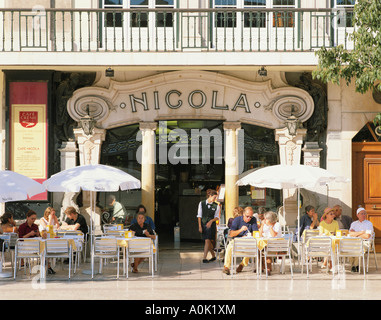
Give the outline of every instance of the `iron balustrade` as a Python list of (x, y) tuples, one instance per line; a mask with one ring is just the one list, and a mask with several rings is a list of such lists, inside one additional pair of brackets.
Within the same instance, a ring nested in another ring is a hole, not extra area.
[(349, 36), (352, 31), (353, 9), (338, 10), (334, 9), (300, 9), (292, 8), (272, 9), (258, 8), (236, 9), (228, 8), (206, 9), (175, 9), (171, 8), (141, 9), (133, 9), (46, 9), (38, 11), (31, 9), (0, 9), (0, 51), (6, 52), (33, 51), (64, 52), (166, 52), (203, 51), (226, 52), (238, 51), (247, 52), (274, 51), (310, 51), (323, 46), (330, 47), (342, 44), (347, 49), (354, 48)]

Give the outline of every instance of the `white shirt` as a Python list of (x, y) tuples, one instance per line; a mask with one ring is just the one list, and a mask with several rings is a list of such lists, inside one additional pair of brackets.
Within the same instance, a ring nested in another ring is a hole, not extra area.
[[(198, 209), (197, 219), (198, 218), (202, 218), (202, 200), (199, 204)], [(220, 206), (217, 206), (216, 212), (215, 213), (214, 218), (219, 218)], [(207, 205), (210, 204), (212, 204), (207, 201), (206, 199), (205, 201)]]
[[(261, 236), (268, 238), (273, 237), (270, 232), (270, 226), (269, 226), (265, 224), (262, 231), (263, 235)], [(276, 222), (274, 226), (273, 225), (273, 230), (277, 233), (275, 237), (281, 237), (282, 235), (281, 226), (279, 222)]]
[(372, 235), (374, 231), (373, 225), (369, 220), (365, 220), (362, 222), (361, 222), (358, 220), (351, 223), (350, 230), (351, 230), (355, 232), (366, 231), (372, 236)]

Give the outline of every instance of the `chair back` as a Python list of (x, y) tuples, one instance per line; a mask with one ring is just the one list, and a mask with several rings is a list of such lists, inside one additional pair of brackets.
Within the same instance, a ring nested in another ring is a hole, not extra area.
[(5, 234), (0, 234), (0, 240), (1, 238), (4, 242), (3, 243), (3, 248), (0, 249), (6, 248), (5, 249), (9, 248), (10, 244), (11, 236), (9, 233), (3, 233)]
[(340, 241), (338, 248), (338, 253), (341, 257), (343, 255), (350, 256), (361, 256), (363, 253), (363, 243), (361, 238), (342, 238)]
[(104, 232), (106, 236), (117, 237), (124, 237), (125, 235), (125, 230), (105, 230), (105, 232)]
[(11, 232), (9, 233), (3, 233), (5, 234), (9, 234), (10, 236), (10, 241), (9, 246), (11, 247), (15, 247), (16, 245), (16, 243), (19, 238), (18, 239), (18, 234), (16, 233)]
[(311, 237), (315, 237), (319, 235), (319, 230), (317, 229), (305, 229), (303, 233), (303, 239), (302, 241), (305, 245), (308, 242)]
[(45, 242), (45, 246), (46, 252), (47, 254), (52, 253), (68, 253), (70, 249), (69, 248), (69, 243), (68, 239), (60, 238), (58, 239), (47, 239)]
[(152, 240), (149, 238), (145, 239), (135, 239), (129, 240), (128, 245), (128, 252), (131, 253), (153, 253)]
[(232, 251), (234, 256), (239, 257), (245, 257), (257, 255), (258, 250), (256, 238), (235, 238), (234, 240), (233, 251)]
[(290, 246), (291, 243), (290, 243), (289, 239), (285, 239), (269, 238), (267, 242), (267, 247), (266, 245), (265, 249), (267, 252), (268, 253), (273, 253), (279, 255), (281, 255), (289, 252)]
[(104, 234), (105, 233), (108, 231), (113, 230), (115, 230), (113, 231), (118, 230), (118, 226), (115, 224), (107, 224), (103, 225)]
[(307, 254), (310, 256), (316, 256), (320, 257), (325, 256), (330, 256), (332, 252), (332, 241), (330, 237), (311, 237), (308, 242), (307, 245)]
[(69, 239), (73, 239), (75, 243), (77, 250), (81, 250), (84, 242), (84, 234), (75, 234), (67, 233), (69, 234), (64, 234), (63, 238)]
[(40, 253), (40, 241), (37, 239), (17, 239), (16, 244), (16, 246), (18, 254), (27, 255), (39, 255)]
[(116, 237), (99, 237), (99, 238), (95, 238), (94, 243), (94, 253), (97, 254), (102, 254), (106, 253), (111, 254), (116, 254), (118, 249)]

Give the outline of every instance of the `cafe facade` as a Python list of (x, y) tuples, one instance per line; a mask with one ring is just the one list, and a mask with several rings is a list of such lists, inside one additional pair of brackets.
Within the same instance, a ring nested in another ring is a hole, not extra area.
[[(353, 84), (322, 84), (310, 76), (318, 63), (314, 51), (323, 45), (351, 44), (343, 35), (351, 30), (349, 26), (331, 23), (330, 29), (320, 23), (323, 18), (340, 8), (339, 2), (317, 7), (308, 1), (251, 1), (250, 7), (239, 1), (212, 1), (200, 7), (189, 0), (185, 6), (177, 1), (104, 1), (74, 1), (72, 6), (65, 1), (42, 1), (39, 8), (25, 2), (16, 9), (3, 0), (0, 22), (0, 46), (2, 105), (2, 138), (1, 155), (2, 167), (25, 174), (41, 182), (57, 172), (74, 166), (99, 163), (116, 166), (141, 180), (141, 189), (114, 193), (132, 215), (141, 202), (162, 233), (173, 233), (173, 226), (180, 226), (182, 241), (199, 239), (196, 216), (198, 202), (205, 198), (207, 188), (224, 189), (222, 222), (226, 222), (236, 206), (266, 207), (279, 213), (279, 219), (284, 225), (295, 226), (297, 211), (296, 190), (275, 190), (236, 186), (239, 176), (248, 170), (275, 164), (304, 164), (322, 167), (347, 179), (347, 183), (335, 183), (312, 190), (302, 189), (302, 209), (309, 204), (314, 205), (321, 214), (326, 206), (342, 205), (344, 214), (354, 218), (357, 205), (365, 206), (378, 234), (380, 197), (375, 177), (380, 174), (381, 145), (371, 122), (380, 109), (380, 98), (371, 92), (360, 94), (355, 92)], [(58, 209), (74, 204), (89, 219), (90, 196), (86, 191), (79, 194), (42, 194), (25, 202), (3, 206), (21, 216), (26, 207), (35, 209), (41, 217), (45, 207), (51, 204)], [(107, 208), (106, 193), (98, 192), (95, 225), (102, 224), (102, 212)], [(328, 10), (318, 14), (317, 8)]]

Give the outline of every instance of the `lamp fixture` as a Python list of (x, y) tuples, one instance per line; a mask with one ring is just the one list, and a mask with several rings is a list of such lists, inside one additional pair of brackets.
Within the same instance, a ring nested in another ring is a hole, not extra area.
[(106, 69), (105, 74), (106, 77), (114, 77), (114, 69), (113, 69), (110, 67)]
[(294, 105), (292, 105), (291, 108), (291, 114), (286, 120), (285, 124), (288, 130), (290, 136), (296, 136), (296, 133), (299, 126), (299, 119), (295, 116), (293, 115), (294, 109)]
[(81, 118), (80, 121), (80, 125), (84, 132), (87, 136), (92, 135), (96, 122), (93, 117), (90, 116), (90, 108), (88, 104), (86, 107), (86, 111), (87, 115)]
[(258, 69), (258, 72), (259, 76), (266, 77), (267, 75), (267, 71), (263, 65), (259, 71)]

